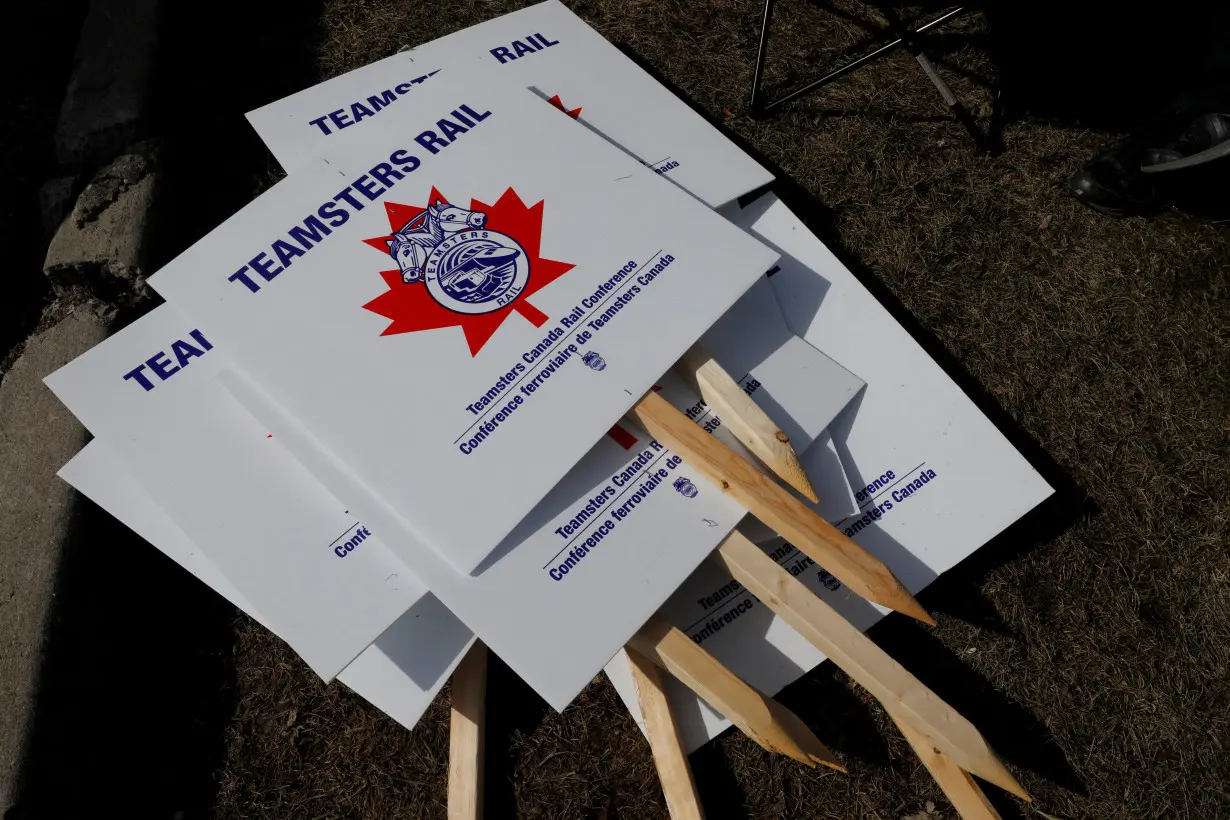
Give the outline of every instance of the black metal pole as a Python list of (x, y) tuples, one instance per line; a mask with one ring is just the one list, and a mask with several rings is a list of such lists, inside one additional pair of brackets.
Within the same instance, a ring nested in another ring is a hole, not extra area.
[(775, 0), (765, 0), (761, 31), (749, 102), (750, 111), (754, 116), (761, 112), (759, 105), (759, 93), (767, 51), (772, 13)]
[(910, 52), (939, 93), (957, 121), (963, 126), (979, 150), (989, 153), (989, 149), (973, 117), (956, 96), (923, 49), (917, 30), (911, 30), (903, 25), (892, 10), (886, 10), (885, 14), (892, 31), (899, 34), (904, 43), (905, 48)]
[[(762, 113), (775, 109), (825, 85), (903, 45), (906, 41), (906, 37), (898, 37), (890, 42), (830, 72), (822, 77), (759, 108)], [(918, 34), (946, 23), (967, 12), (966, 7), (957, 7), (913, 30), (910, 34)], [(761, 73), (767, 41), (770, 2), (766, 6), (765, 24), (762, 32), (761, 45), (753, 87), (753, 100), (758, 94), (758, 80)]]

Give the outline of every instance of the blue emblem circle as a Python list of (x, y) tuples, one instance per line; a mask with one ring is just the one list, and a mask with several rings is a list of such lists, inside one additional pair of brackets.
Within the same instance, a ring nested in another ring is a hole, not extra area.
[(511, 236), (497, 232), (482, 229), (460, 232), (444, 240), (432, 250), (424, 266), (424, 279), (429, 293), (438, 304), (454, 312), (473, 315), (493, 312), (511, 304), (524, 289), (529, 277), (529, 261), (526, 252)]

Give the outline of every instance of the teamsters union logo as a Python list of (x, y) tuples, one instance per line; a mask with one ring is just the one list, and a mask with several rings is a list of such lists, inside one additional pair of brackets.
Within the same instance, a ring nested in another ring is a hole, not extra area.
[(489, 313), (507, 305), (521, 293), (529, 278), (529, 265), (523, 248), (510, 236), (486, 229), (487, 215), (437, 201), (395, 233), (388, 241), (389, 253), (398, 263), (405, 283), (425, 282), (429, 293), (436, 302), (454, 312), (469, 314)]
[(681, 477), (673, 482), (673, 488), (686, 498), (695, 498), (698, 494), (698, 489), (694, 483), (686, 477)]
[(393, 321), (382, 335), (461, 326), (474, 356), (511, 313), (516, 310), (538, 327), (549, 319), (525, 299), (569, 270), (574, 266), (539, 256), (544, 202), (528, 208), (510, 187), (492, 206), (472, 199), (469, 209), (451, 204), (433, 187), (426, 208), (386, 202), (386, 210), (392, 233), (363, 241), (370, 246), (380, 249), (395, 261), (399, 270), (381, 271), (389, 290), (364, 307)]

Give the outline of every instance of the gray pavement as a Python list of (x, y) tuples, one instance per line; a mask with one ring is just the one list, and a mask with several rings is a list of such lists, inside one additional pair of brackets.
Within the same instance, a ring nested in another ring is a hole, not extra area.
[(46, 331), (31, 338), (24, 351), (0, 382), (0, 523), (0, 645), (0, 807), (10, 804), (21, 762), (41, 664), (46, 621), (54, 590), (61, 549), (71, 523), (74, 491), (55, 472), (78, 451), (87, 436), (82, 426), (42, 383), (42, 378), (104, 339), (107, 326), (87, 306), (79, 308)]

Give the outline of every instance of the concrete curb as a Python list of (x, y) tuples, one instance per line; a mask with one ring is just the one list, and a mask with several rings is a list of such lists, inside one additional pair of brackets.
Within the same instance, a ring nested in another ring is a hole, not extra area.
[(118, 304), (130, 303), (146, 296), (148, 234), (157, 191), (156, 146), (146, 143), (122, 155), (96, 173), (78, 197), (70, 214), (62, 220), (52, 239), (44, 263), (44, 273), (60, 295), (72, 287), (83, 287), (94, 296)]
[(76, 310), (53, 327), (33, 337), (0, 384), (0, 464), (7, 465), (0, 475), (0, 561), (5, 569), (0, 579), (0, 732), (0, 806), (11, 801), (18, 776), (43, 655), (44, 636), (59, 563), (72, 516), (74, 492), (55, 472), (82, 447), (87, 431), (41, 382), (43, 377), (100, 342), (106, 337), (107, 325), (91, 305)]
[(73, 72), (62, 104), (55, 138), (60, 174), (44, 182), (40, 197), (45, 226), (54, 233), (43, 268), (58, 295), (70, 287), (83, 287), (94, 296), (116, 304), (132, 304), (145, 296), (145, 251), (157, 190), (158, 144), (148, 138), (151, 127), (151, 104), (158, 24), (159, 0), (92, 0), (81, 31)]
[(86, 430), (42, 383), (43, 377), (105, 339), (114, 306), (131, 306), (145, 299), (146, 254), (157, 193), (158, 144), (148, 138), (158, 22), (158, 0), (91, 0), (82, 28), (55, 135), (57, 171), (39, 190), (44, 227), (52, 237), (43, 268), (59, 298), (44, 314), (44, 326), (84, 293), (97, 297), (26, 341), (25, 349), (0, 380), (0, 516), (0, 679), (0, 810), (13, 803), (29, 749), (37, 698), (43, 687), (49, 623), (57, 581), (78, 504), (75, 492), (55, 473), (86, 442)]
[(75, 67), (62, 104), (55, 139), (57, 161), (66, 168), (99, 167), (146, 135), (149, 127), (159, 0), (92, 0), (81, 30), (75, 57)]

